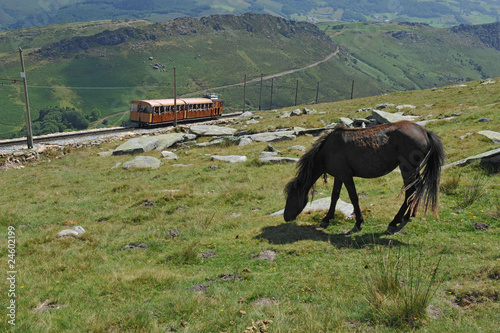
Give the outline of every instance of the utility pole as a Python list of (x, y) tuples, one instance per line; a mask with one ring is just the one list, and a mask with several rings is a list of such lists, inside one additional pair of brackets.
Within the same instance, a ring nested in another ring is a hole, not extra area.
[(174, 65), (173, 69), (174, 73), (174, 127), (177, 127), (177, 104), (176, 87), (176, 68)]
[(317, 86), (316, 99), (316, 103), (314, 104), (318, 104), (319, 91), (319, 87), (320, 83), (318, 80)]
[(272, 108), (272, 104), (273, 92), (274, 78), (272, 78), (271, 81), (271, 86), (270, 101), (270, 105), (269, 110), (273, 109)]
[(351, 94), (350, 99), (352, 100), (353, 99), (354, 85), (354, 78), (352, 81)]
[(32, 149), (33, 147), (33, 138), (32, 133), (31, 120), (29, 102), (27, 87), (26, 75), (25, 70), (24, 64), (23, 53), (21, 48), (19, 48), (20, 57), (21, 63), (21, 75), (23, 83), (24, 89), (25, 99), (25, 103), (27, 119), (27, 127), (28, 131), (27, 138), (27, 145), (28, 149)]
[(263, 82), (263, 74), (261, 73), (260, 89), (259, 100), (259, 111), (261, 111), (262, 110), (261, 105), (262, 92)]
[(299, 80), (297, 79), (296, 83), (296, 87), (295, 102), (295, 106), (297, 105), (298, 89)]
[(245, 74), (244, 79), (244, 91), (243, 106), (243, 113), (245, 112), (246, 96), (246, 83), (247, 77)]

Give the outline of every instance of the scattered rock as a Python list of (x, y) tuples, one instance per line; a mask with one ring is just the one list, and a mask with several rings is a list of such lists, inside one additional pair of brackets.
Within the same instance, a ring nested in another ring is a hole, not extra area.
[(198, 284), (186, 289), (191, 290), (192, 290), (196, 292), (202, 292), (206, 291), (209, 287), (208, 285), (204, 284)]
[(490, 139), (496, 144), (500, 144), (500, 132), (498, 132), (487, 130), (482, 131), (478, 132), (478, 134), (482, 135)]
[(232, 128), (212, 125), (196, 125), (190, 127), (189, 130), (190, 133), (193, 134), (200, 136), (228, 136), (233, 135), (235, 134), (237, 130)]
[(284, 140), (292, 140), (296, 138), (296, 136), (293, 131), (278, 131), (276, 132), (268, 132), (255, 134), (247, 136), (249, 138), (253, 141), (256, 142), (272, 142)]
[(71, 229), (66, 229), (61, 231), (56, 235), (59, 237), (79, 237), (85, 233), (86, 232), (83, 227), (79, 226), (77, 226)]
[(344, 125), (346, 126), (350, 126), (354, 123), (353, 122), (350, 118), (342, 117), (339, 119), (339, 123)]
[(124, 143), (118, 147), (113, 151), (113, 155), (136, 154), (147, 152), (153, 150), (158, 147), (159, 143), (157, 138), (148, 136), (144, 136), (142, 137), (132, 138)]
[(296, 145), (289, 147), (288, 150), (298, 150), (302, 152), (305, 152), (306, 150), (307, 149), (303, 146), (299, 145)]
[(298, 162), (299, 158), (285, 157), (279, 157), (270, 156), (266, 157), (260, 157), (259, 160), (260, 162), (267, 163), (294, 163)]
[(271, 262), (274, 261), (277, 255), (277, 254), (275, 251), (271, 250), (264, 250), (266, 251), (261, 251), (260, 254), (256, 255), (252, 255), (252, 259), (257, 259), (269, 261)]
[(201, 254), (201, 258), (206, 259), (211, 258), (217, 256), (217, 255), (216, 251), (208, 251), (206, 252), (205, 252)]
[[(377, 104), (375, 107), (375, 109), (383, 109), (392, 107), (396, 107), (396, 105), (394, 104), (387, 103), (383, 103), (381, 104)], [(368, 108), (369, 111), (373, 110), (372, 108)]]
[(126, 170), (133, 168), (143, 168), (156, 169), (160, 167), (160, 166), (164, 164), (158, 159), (154, 157), (148, 156), (138, 156), (133, 159), (133, 160), (123, 163), (122, 167)]
[(475, 222), (477, 223), (473, 223), (474, 228), (479, 231), (484, 231), (488, 229), (490, 225), (486, 223), (482, 222)]
[(245, 156), (232, 155), (226, 156), (222, 156), (215, 155), (211, 156), (212, 161), (213, 160), (218, 160), (227, 162), (232, 163), (244, 162), (247, 161), (247, 157)]
[(137, 244), (131, 244), (133, 243), (125, 245), (122, 249), (123, 250), (131, 249), (132, 250), (147, 249), (148, 247), (149, 246), (145, 243)]
[(172, 239), (173, 239), (177, 237), (180, 237), (180, 232), (176, 230), (171, 230), (167, 232), (164, 232), (165, 237), (166, 236), (168, 236)]
[(481, 123), (486, 123), (491, 122), (491, 120), (487, 118), (480, 118), (479, 121)]
[(460, 160), (443, 166), (442, 169), (445, 169), (454, 166), (464, 166), (469, 164), (477, 160), (481, 160), (482, 163), (488, 163), (499, 164), (500, 162), (500, 148), (493, 150), (480, 154)]
[(402, 112), (395, 113), (391, 113), (378, 110), (373, 110), (372, 113), (373, 118), (380, 123), (390, 123), (399, 121), (403, 120), (407, 120), (412, 121), (419, 118), (420, 117), (414, 116), (404, 116)]
[(474, 132), (468, 132), (464, 135), (460, 136), (460, 139), (463, 140), (467, 137), (474, 134)]
[[(302, 212), (307, 212), (317, 210), (328, 210), (330, 207), (331, 197), (327, 197), (318, 199), (308, 203)], [(343, 200), (339, 199), (336, 205), (336, 211), (342, 213), (346, 217), (351, 217), (354, 213), (354, 208), (352, 204), (344, 202)], [(270, 215), (271, 216), (278, 216), (283, 215), (284, 209), (281, 210)]]
[(292, 111), (290, 115), (292, 117), (296, 116), (300, 116), (302, 115), (302, 111), (300, 109), (296, 109)]
[(278, 114), (277, 118), (287, 118), (291, 117), (292, 111), (283, 111), (279, 116)]
[(318, 114), (318, 111), (314, 109), (312, 109), (304, 108), (303, 110), (303, 114), (308, 115), (314, 114)]
[(247, 111), (243, 113), (239, 116), (237, 117), (240, 118), (251, 118), (253, 115), (253, 113), (249, 111)]
[(480, 81), (482, 85), (493, 84), (494, 84), (497, 82), (491, 79), (486, 79), (488, 80), (482, 80)]
[(401, 110), (406, 108), (411, 109), (416, 109), (416, 106), (412, 105), (411, 105), (403, 104), (405, 105), (400, 105), (396, 106), (396, 107), (397, 110)]
[(59, 304), (55, 302), (51, 299), (47, 299), (45, 300), (39, 304), (38, 304), (34, 310), (34, 312), (44, 312), (53, 309), (59, 309), (65, 306)]
[(179, 159), (178, 155), (172, 152), (166, 151), (162, 151), (161, 153), (164, 158), (170, 160), (175, 160)]

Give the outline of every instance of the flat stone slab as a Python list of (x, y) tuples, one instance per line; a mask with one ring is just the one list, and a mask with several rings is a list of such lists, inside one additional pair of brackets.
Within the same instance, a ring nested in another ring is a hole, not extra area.
[(235, 134), (237, 130), (229, 127), (225, 127), (212, 125), (194, 125), (196, 126), (191, 126), (189, 130), (189, 133), (194, 134), (198, 136), (230, 136)]
[(413, 121), (414, 120), (419, 118), (421, 117), (415, 116), (404, 116), (402, 112), (393, 113), (377, 110), (373, 110), (372, 113), (373, 118), (379, 122), (380, 123), (391, 123), (403, 120)]
[(124, 143), (118, 147), (113, 151), (113, 155), (137, 154), (147, 152), (156, 149), (160, 143), (156, 137), (144, 136), (142, 137), (132, 138)]
[(215, 155), (211, 156), (212, 161), (213, 160), (226, 161), (224, 162), (234, 163), (243, 162), (247, 161), (247, 157), (245, 156), (232, 155), (226, 156), (222, 156)]
[(488, 130), (484, 130), (477, 133), (484, 136), (485, 136), (490, 139), (496, 144), (500, 144), (500, 132), (497, 132)]
[(284, 157), (270, 156), (264, 156), (259, 158), (259, 161), (265, 163), (294, 163), (298, 162), (299, 158)]
[(295, 131), (282, 131), (278, 132), (268, 132), (255, 134), (247, 136), (249, 138), (253, 141), (256, 142), (272, 142), (284, 140), (292, 140), (296, 138)]
[(56, 235), (59, 237), (79, 237), (85, 233), (86, 232), (83, 227), (79, 226), (77, 226), (71, 229), (66, 229), (61, 231)]
[(155, 149), (163, 150), (187, 139), (195, 139), (197, 136), (191, 136), (181, 133), (169, 133), (165, 134), (156, 136), (144, 136), (131, 139), (124, 143), (118, 147), (113, 151), (113, 155), (138, 154), (154, 150)]
[(445, 169), (454, 166), (465, 166), (477, 160), (481, 160), (482, 162), (491, 163), (500, 163), (500, 148), (493, 150), (480, 154), (460, 160), (443, 166), (442, 169)]
[[(324, 198), (318, 199), (308, 203), (302, 212), (302, 213), (307, 212), (318, 210), (329, 210), (331, 202), (331, 197), (326, 197)], [(340, 212), (346, 217), (351, 217), (354, 213), (354, 209), (353, 205), (344, 201), (339, 199), (336, 205), (336, 212)], [(284, 209), (281, 210), (270, 215), (271, 216), (280, 216), (284, 214)]]
[(123, 169), (140, 168), (144, 168), (155, 169), (159, 168), (159, 167), (164, 164), (158, 159), (154, 157), (148, 156), (138, 156), (133, 159), (133, 160), (126, 162), (122, 165)]

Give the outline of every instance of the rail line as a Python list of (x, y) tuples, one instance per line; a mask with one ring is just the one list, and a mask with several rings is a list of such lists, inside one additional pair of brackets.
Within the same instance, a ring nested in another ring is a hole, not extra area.
[[(89, 137), (100, 137), (112, 134), (117, 134), (127, 132), (153, 132), (157, 129), (159, 129), (172, 126), (172, 123), (162, 123), (164, 124), (145, 127), (118, 127), (98, 129), (93, 129), (80, 131), (70, 132), (56, 133), (33, 137), (33, 143), (49, 143), (58, 141)], [(12, 139), (4, 140), (0, 140), (0, 150), (4, 148), (21, 146), (27, 144), (27, 137)], [(186, 124), (210, 122), (215, 120), (208, 118), (200, 119), (191, 119), (179, 121), (179, 124)], [(224, 114), (217, 118), (216, 120), (227, 118), (232, 118), (241, 115), (241, 111), (236, 113)]]

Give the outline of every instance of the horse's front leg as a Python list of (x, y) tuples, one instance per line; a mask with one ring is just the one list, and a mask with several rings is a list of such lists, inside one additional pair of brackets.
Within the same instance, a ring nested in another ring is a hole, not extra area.
[(335, 215), (336, 204), (339, 198), (342, 186), (342, 182), (339, 178), (335, 177), (333, 189), (332, 191), (331, 202), (329, 210), (326, 215), (323, 219), (320, 225), (321, 228), (327, 228), (331, 220), (333, 220)]
[(358, 197), (353, 178), (351, 177), (343, 179), (343, 183), (344, 183), (348, 192), (349, 196), (351, 202), (354, 207), (354, 211), (356, 222), (355, 226), (353, 227), (349, 233), (354, 233), (362, 230), (362, 225), (364, 222), (359, 205), (359, 201)]

